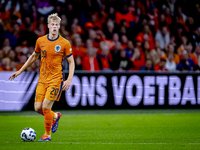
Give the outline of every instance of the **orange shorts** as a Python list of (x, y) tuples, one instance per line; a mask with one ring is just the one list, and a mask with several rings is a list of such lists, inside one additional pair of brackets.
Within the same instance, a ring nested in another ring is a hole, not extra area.
[(63, 81), (59, 81), (61, 82), (45, 83), (38, 83), (36, 90), (35, 101), (36, 102), (42, 102), (44, 101), (44, 97), (45, 98), (49, 100), (55, 101), (59, 101), (62, 91), (62, 89)]

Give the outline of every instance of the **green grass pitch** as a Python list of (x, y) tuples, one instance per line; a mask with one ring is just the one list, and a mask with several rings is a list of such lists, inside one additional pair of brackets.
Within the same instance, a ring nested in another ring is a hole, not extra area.
[[(11, 112), (0, 112), (0, 150), (39, 150), (43, 149), (52, 150), (50, 149), (59, 150), (97, 150), (121, 150), (142, 149), (153, 150), (157, 149), (168, 150), (172, 149), (179, 150), (200, 149), (200, 110), (196, 109), (194, 110), (175, 110), (172, 109), (168, 110), (93, 110), (61, 111), (62, 115), (58, 130), (52, 134), (52, 141), (48, 142), (38, 142), (39, 138), (44, 134), (44, 122), (43, 117), (33, 111)], [(32, 127), (36, 132), (37, 136), (35, 142), (23, 142), (20, 137), (21, 130), (26, 127)]]

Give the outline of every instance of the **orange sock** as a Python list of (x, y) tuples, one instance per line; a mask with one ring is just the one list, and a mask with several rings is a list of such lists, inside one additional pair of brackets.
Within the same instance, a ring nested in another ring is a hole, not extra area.
[(46, 133), (49, 137), (51, 134), (51, 127), (52, 123), (53, 119), (52, 121), (53, 115), (52, 117), (51, 109), (43, 109), (44, 118), (45, 126), (45, 135)]

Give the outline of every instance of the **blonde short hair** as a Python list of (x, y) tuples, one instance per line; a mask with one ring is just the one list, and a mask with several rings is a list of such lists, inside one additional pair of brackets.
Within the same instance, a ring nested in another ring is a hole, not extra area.
[(55, 20), (53, 21), (58, 20), (60, 23), (61, 19), (58, 15), (59, 14), (56, 13), (49, 15), (47, 20), (48, 24), (49, 24), (51, 20)]

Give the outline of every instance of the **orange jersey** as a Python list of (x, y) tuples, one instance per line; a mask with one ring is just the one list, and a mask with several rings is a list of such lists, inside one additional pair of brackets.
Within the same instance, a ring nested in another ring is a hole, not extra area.
[(70, 57), (72, 55), (72, 51), (71, 46), (68, 40), (59, 35), (58, 36), (57, 38), (53, 40), (49, 39), (49, 35), (45, 35), (37, 39), (36, 43), (35, 52), (41, 54), (41, 61), (40, 68), (39, 81), (37, 82), (46, 83), (56, 82), (58, 81), (62, 79), (63, 79), (62, 68), (62, 61), (64, 56)]
[[(173, 60), (177, 65), (180, 61), (180, 58), (178, 54), (174, 54), (174, 58)], [(167, 57), (167, 55), (165, 54), (161, 57), (164, 59), (168, 58)]]
[(72, 48), (73, 56), (76, 57), (78, 55), (82, 58), (86, 55), (87, 51), (87, 49), (81, 46), (77, 48), (76, 46), (72, 46)]

